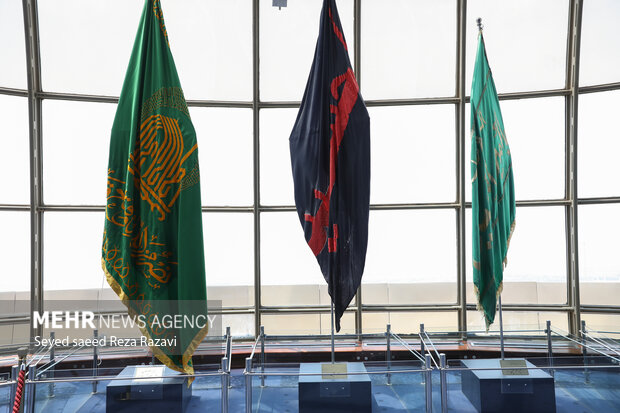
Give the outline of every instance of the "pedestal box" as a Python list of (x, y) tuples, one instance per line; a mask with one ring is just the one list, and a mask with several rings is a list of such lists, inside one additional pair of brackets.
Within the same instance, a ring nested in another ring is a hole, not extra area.
[[(469, 400), (480, 413), (500, 412), (505, 413), (556, 413), (554, 377), (523, 359), (506, 359), (510, 360), (522, 360), (522, 371), (508, 370), (485, 370), (465, 370), (461, 372), (462, 391)], [(462, 360), (462, 364), (469, 369), (488, 369), (501, 368), (500, 359), (477, 359), (475, 360)]]
[(164, 376), (175, 376), (181, 374), (164, 366), (126, 366), (117, 377), (125, 379), (111, 381), (106, 388), (106, 413), (133, 413), (138, 412), (159, 413), (184, 412), (191, 397), (191, 388), (187, 386), (187, 377), (160, 378)]
[[(363, 363), (304, 363), (300, 365), (299, 390), (299, 413), (372, 413), (372, 400), (371, 381)], [(334, 375), (329, 372), (346, 372), (346, 375)], [(309, 373), (316, 373), (319, 375), (303, 375)]]

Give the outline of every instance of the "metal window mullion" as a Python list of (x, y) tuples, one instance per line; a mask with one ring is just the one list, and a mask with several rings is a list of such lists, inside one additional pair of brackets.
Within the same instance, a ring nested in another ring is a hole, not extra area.
[[(361, 91), (361, 0), (354, 0), (354, 72), (360, 89)], [(355, 332), (360, 338), (363, 332), (362, 315), (362, 285), (360, 281), (360, 285), (356, 293), (356, 299)]]
[[(42, 174), (41, 131), (41, 99), (36, 96), (41, 89), (39, 37), (37, 18), (37, 5), (36, 0), (22, 0), (25, 35), (27, 65), (28, 87), (29, 127), (30, 175), (31, 260), (30, 309), (31, 313), (43, 310), (43, 247), (42, 243), (43, 233), (43, 214), (41, 209), (42, 203)], [(42, 326), (35, 328), (31, 327), (30, 334), (30, 342), (36, 336), (42, 334)]]
[(580, 51), (581, 23), (583, 4), (581, 0), (571, 0), (570, 24), (569, 35), (570, 55), (567, 68), (568, 84), (571, 92), (567, 99), (566, 113), (568, 117), (567, 121), (568, 131), (568, 145), (567, 149), (569, 166), (567, 181), (569, 185), (567, 193), (572, 204), (568, 208), (567, 227), (570, 246), (569, 250), (568, 303), (571, 308), (569, 315), (569, 328), (571, 334), (577, 335), (580, 330), (580, 299), (578, 245), (578, 174), (577, 170), (578, 130), (578, 105), (579, 83), (579, 63)]
[[(393, 210), (427, 210), (452, 209), (457, 210), (461, 206), (459, 202), (441, 202), (437, 203), (405, 203), (383, 204), (370, 204), (370, 210), (382, 211)], [(63, 204), (46, 204), (39, 206), (39, 210), (45, 212), (49, 211), (72, 212), (101, 212), (105, 211), (105, 205), (85, 205)], [(516, 202), (518, 207), (559, 206), (570, 206), (572, 201), (565, 199), (537, 199), (532, 200), (521, 200)], [(244, 206), (236, 206), (213, 205), (201, 207), (203, 212), (228, 213), (254, 213), (254, 205)], [(579, 205), (620, 203), (620, 197), (598, 197), (594, 198), (582, 198), (577, 201)], [(293, 205), (260, 205), (259, 209), (261, 213), (266, 212), (295, 212), (297, 208)], [(0, 210), (22, 211), (30, 209), (30, 204), (0, 204)], [(465, 208), (471, 208), (471, 202), (465, 202)]]
[[(570, 92), (572, 74), (572, 64), (573, 16), (574, 5), (572, 0), (569, 3), (567, 38), (566, 59), (565, 87), (569, 92), (565, 97), (565, 193), (564, 197), (568, 202), (565, 207), (565, 238), (566, 260), (566, 302), (569, 307), (573, 304), (571, 295), (572, 287), (572, 262), (571, 258), (572, 254), (571, 227), (572, 229), (571, 218), (571, 127), (570, 115), (571, 111), (571, 94)], [(568, 325), (570, 330), (571, 323), (569, 315)]]
[(0, 211), (30, 211), (31, 207), (29, 202), (29, 204), (4, 204), (0, 205)]
[(580, 95), (582, 94), (602, 92), (620, 90), (620, 82), (615, 82), (613, 83), (601, 84), (597, 85), (587, 86), (578, 87), (578, 91)]
[[(393, 99), (365, 100), (366, 107), (405, 106), (459, 104), (461, 98), (454, 96), (452, 97), (440, 97)], [(76, 101), (95, 103), (118, 103), (119, 98), (115, 96), (49, 92), (42, 91), (35, 94), (38, 99)], [(571, 89), (552, 89), (544, 90), (504, 93), (498, 94), (499, 101), (542, 98), (547, 97), (565, 97), (571, 94)], [(187, 100), (188, 107), (242, 108), (251, 109), (255, 106), (253, 101)], [(607, 84), (579, 87), (579, 93), (581, 94), (620, 90), (620, 82)], [(259, 101), (257, 106), (261, 109), (272, 108), (300, 108), (301, 101), (269, 101), (265, 102)], [(28, 90), (5, 88), (0, 88), (0, 95), (28, 96)], [(465, 102), (469, 103), (470, 97), (466, 95)]]
[(465, 195), (465, 116), (466, 96), (465, 92), (466, 20), (466, 0), (459, 0), (457, 4), (457, 56), (456, 79), (456, 95), (459, 101), (455, 106), (456, 128), (456, 146), (457, 190), (456, 197), (458, 205), (456, 212), (457, 240), (457, 303), (459, 307), (458, 314), (458, 330), (463, 332), (463, 339), (467, 339), (466, 266), (466, 246), (465, 236), (466, 232), (465, 219), (466, 204)]
[(609, 204), (620, 203), (620, 197), (614, 196), (610, 197), (604, 197), (582, 198), (578, 198), (578, 204), (580, 205), (603, 204)]
[(259, 116), (260, 104), (260, 92), (259, 83), (260, 79), (259, 30), (259, 0), (253, 0), (252, 4), (253, 22), (252, 32), (253, 52), (253, 99), (252, 103), (253, 119), (253, 207), (254, 229), (254, 286), (255, 336), (258, 336), (261, 324), (261, 298), (260, 231), (261, 227), (260, 222), (260, 141), (259, 137), (260, 127), (260, 120)]
[(12, 88), (0, 87), (0, 95), (18, 96), (21, 97), (28, 97), (28, 90)]

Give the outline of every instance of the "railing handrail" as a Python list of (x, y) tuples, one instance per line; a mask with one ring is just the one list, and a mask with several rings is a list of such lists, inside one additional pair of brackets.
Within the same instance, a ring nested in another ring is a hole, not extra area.
[[(552, 332), (564, 338), (577, 344), (583, 348), (584, 347), (589, 350), (591, 350), (598, 353), (608, 357), (620, 363), (620, 359), (616, 358), (597, 349), (591, 346), (590, 346), (570, 337), (569, 338), (570, 334), (563, 330), (556, 327), (552, 327)], [(565, 335), (555, 330), (557, 330), (562, 331), (568, 335)]]
[(390, 332), (391, 336), (395, 338), (402, 346), (414, 355), (417, 359), (423, 363), (425, 363), (425, 361), (422, 355), (416, 350), (411, 347), (396, 334), (397, 333)]
[(610, 346), (602, 340), (587, 333), (587, 331), (581, 330), (580, 331), (584, 336), (587, 339), (589, 339), (600, 345), (604, 348), (614, 353), (619, 356), (620, 356), (620, 352), (616, 349)]
[[(284, 372), (257, 372), (253, 371), (249, 372), (244, 372), (244, 375), (257, 376), (319, 376), (337, 376), (360, 375), (378, 375), (393, 374), (416, 373), (423, 373), (427, 371), (427, 368), (420, 368), (418, 369), (394, 370), (387, 370), (359, 372), (348, 372), (344, 373), (340, 372), (334, 372), (324, 373), (320, 372), (316, 373)], [(430, 370), (433, 370), (432, 366)]]
[(453, 372), (460, 371), (487, 371), (520, 370), (550, 370), (548, 369), (556, 370), (593, 369), (616, 369), (620, 370), (620, 366), (618, 365), (563, 365), (526, 367), (476, 367), (472, 368), (466, 367), (449, 367), (447, 364), (445, 369)]
[(141, 377), (95, 376), (64, 378), (50, 378), (42, 380), (36, 379), (37, 380), (27, 379), (26, 382), (36, 382), (37, 384), (44, 383), (78, 382), (108, 381), (137, 380), (149, 380), (173, 378), (191, 378), (206, 377), (226, 375), (227, 373), (220, 370), (206, 373), (195, 373), (192, 375), (185, 374), (171, 375), (165, 375), (154, 377)]
[[(430, 345), (436, 354), (437, 358), (437, 360), (440, 360), (440, 355), (429, 336), (426, 330), (424, 330), (423, 333), (426, 337), (428, 340)], [(436, 367), (438, 369), (440, 369), (440, 367), (435, 359), (431, 354), (431, 359), (433, 363)], [(421, 340), (423, 341), (426, 346), (426, 342), (423, 338), (421, 332), (419, 335)]]
[(250, 354), (249, 358), (252, 359), (253, 359), (255, 352), (257, 346), (260, 339), (260, 336), (257, 336), (253, 345), (251, 354)]
[(84, 346), (76, 346), (73, 351), (71, 351), (63, 357), (56, 360), (50, 365), (43, 369), (37, 372), (37, 376), (39, 376), (44, 373), (48, 370), (54, 367), (67, 358), (75, 353), (79, 350), (83, 349), (86, 346), (82, 345)]

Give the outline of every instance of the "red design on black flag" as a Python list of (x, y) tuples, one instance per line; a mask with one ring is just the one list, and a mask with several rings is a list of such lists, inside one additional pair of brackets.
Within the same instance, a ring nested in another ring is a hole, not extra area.
[(321, 16), (321, 27), (312, 67), (297, 119), (290, 138), (291, 161), (295, 188), (295, 199), (298, 215), (307, 241), (320, 266), (334, 304), (336, 329), (340, 331), (340, 319), (359, 287), (365, 263), (368, 233), (370, 185), (370, 149), (369, 118), (350, 64), (345, 40), (334, 0), (325, 0)]
[(338, 27), (338, 26), (334, 20), (333, 21), (331, 6), (329, 9), (329, 17), (331, 21), (333, 28), (334, 33), (343, 45), (344, 49), (348, 51), (348, 48), (346, 43), (342, 32)]
[[(327, 237), (326, 231), (329, 224), (329, 214), (331, 194), (336, 180), (336, 173), (339, 147), (344, 136), (344, 132), (349, 122), (349, 116), (357, 100), (359, 93), (359, 89), (352, 70), (350, 67), (346, 73), (335, 78), (331, 84), (331, 93), (333, 98), (338, 102), (337, 105), (330, 104), (330, 112), (335, 115), (333, 123), (330, 125), (331, 131), (330, 145), (329, 174), (330, 179), (328, 189), (325, 195), (317, 189), (314, 190), (314, 197), (322, 201), (315, 216), (309, 214), (305, 214), (305, 220), (312, 223), (312, 234), (308, 243), (315, 256), (318, 256), (324, 248)], [(329, 252), (335, 252), (337, 249), (337, 244), (335, 240), (337, 237), (337, 225), (334, 225), (334, 239), (330, 238), (330, 243)], [(343, 90), (339, 97), (339, 89)]]

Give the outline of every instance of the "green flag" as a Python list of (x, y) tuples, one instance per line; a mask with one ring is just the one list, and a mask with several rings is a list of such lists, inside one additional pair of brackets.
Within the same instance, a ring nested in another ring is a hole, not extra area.
[(471, 92), (471, 134), (472, 228), (473, 277), (478, 309), (483, 311), (487, 330), (494, 321), (496, 309), (497, 298), (502, 292), (503, 270), (506, 263), (509, 242), (514, 229), (516, 212), (511, 154), (505, 133), (497, 94), (486, 54), (483, 36), (480, 31)]
[(159, 0), (147, 0), (144, 8), (119, 101), (111, 135), (108, 172), (106, 214), (102, 251), (102, 265), (109, 284), (127, 306), (129, 315), (139, 318), (137, 324), (156, 357), (164, 364), (177, 371), (193, 374), (192, 354), (207, 333), (206, 312), (206, 295), (198, 157), (196, 136), (172, 56)]

